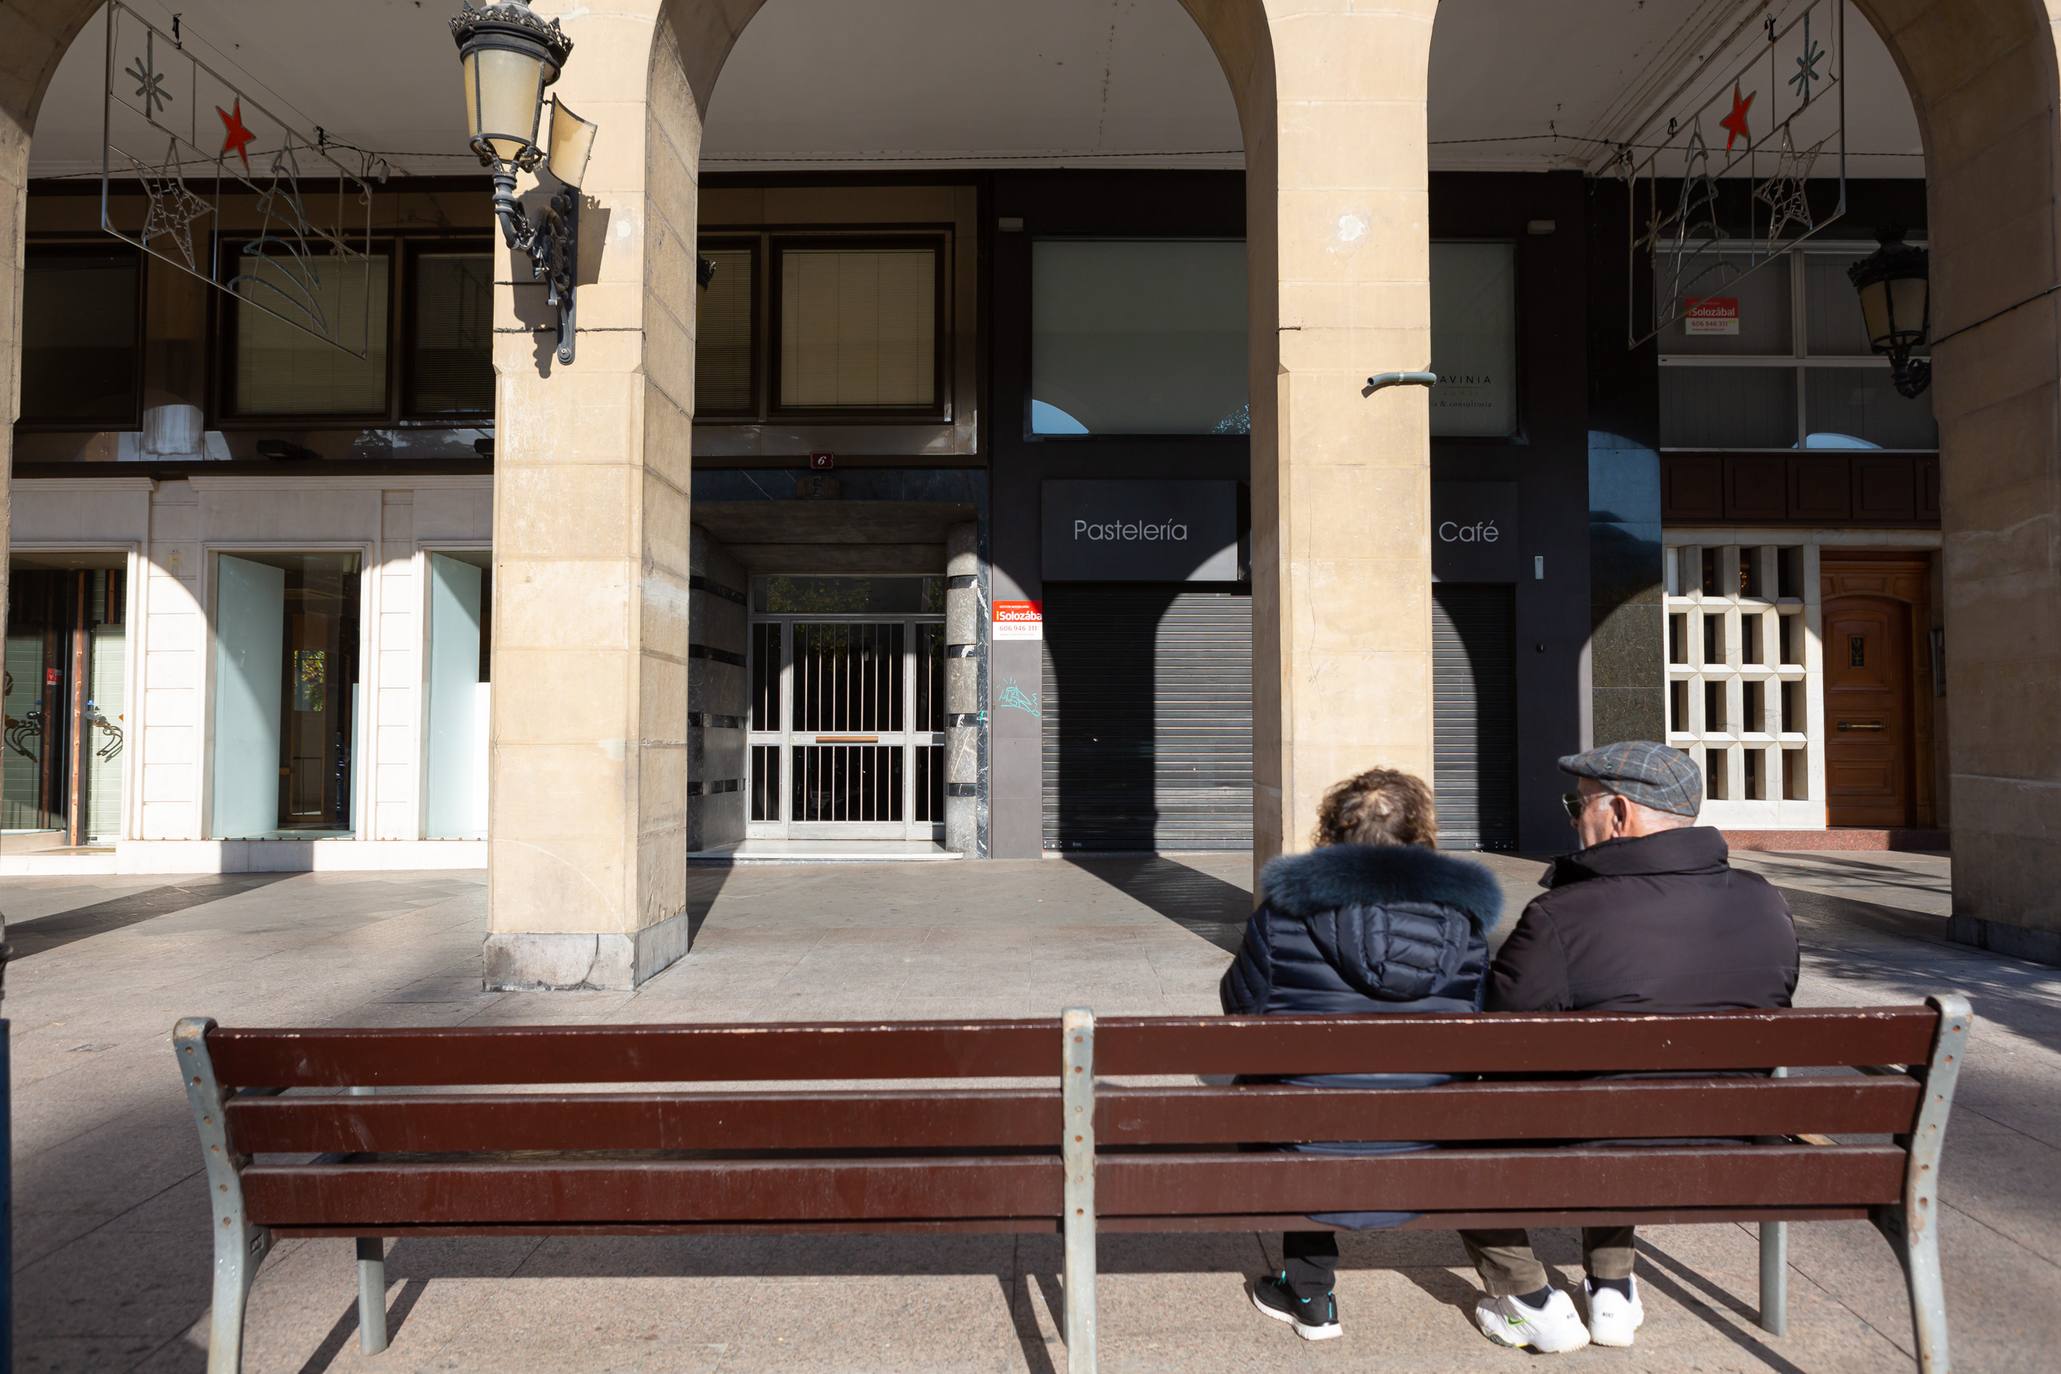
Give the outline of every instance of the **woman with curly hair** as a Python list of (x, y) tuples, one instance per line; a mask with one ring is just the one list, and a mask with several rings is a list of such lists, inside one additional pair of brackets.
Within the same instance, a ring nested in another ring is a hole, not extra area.
[[(1276, 858), (1261, 872), (1262, 903), (1247, 925), (1241, 950), (1219, 986), (1223, 1009), (1232, 1015), (1298, 1015), (1480, 1011), (1489, 961), (1487, 937), (1500, 915), (1503, 897), (1497, 880), (1480, 864), (1438, 852), (1436, 814), (1430, 790), (1420, 778), (1378, 767), (1335, 785), (1322, 801), (1312, 852)], [(1329, 1339), (1341, 1334), (1333, 1288), (1338, 1252), (1335, 1230), (1285, 1234), (1283, 1270), (1254, 1280), (1250, 1297), (1259, 1311), (1289, 1324), (1305, 1340)], [(1308, 1076), (1287, 1082), (1334, 1087), (1415, 1088), (1445, 1082), (1445, 1075), (1376, 1074)], [(1376, 1154), (1426, 1148), (1413, 1142), (1314, 1142), (1293, 1147), (1310, 1152)], [(1312, 1219), (1351, 1230), (1394, 1226), (1410, 1214), (1372, 1212), (1319, 1215)]]

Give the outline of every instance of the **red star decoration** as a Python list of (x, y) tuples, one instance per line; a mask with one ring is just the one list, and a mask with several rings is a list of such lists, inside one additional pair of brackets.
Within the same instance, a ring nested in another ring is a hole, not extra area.
[(1732, 97), (1732, 110), (1718, 125), (1728, 131), (1726, 151), (1731, 153), (1736, 139), (1743, 138), (1751, 145), (1752, 139), (1748, 122), (1748, 112), (1758, 92), (1742, 97), (1739, 86), (1735, 81)]
[(240, 110), (240, 98), (234, 101), (233, 111), (223, 111), (217, 106), (216, 111), (225, 125), (225, 140), (217, 159), (224, 157), (233, 150), (241, 158), (245, 171), (249, 171), (249, 162), (246, 148), (256, 137), (243, 123)]

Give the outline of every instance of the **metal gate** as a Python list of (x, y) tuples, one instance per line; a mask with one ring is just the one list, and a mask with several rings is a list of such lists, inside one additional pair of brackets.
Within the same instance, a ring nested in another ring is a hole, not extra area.
[(749, 835), (787, 838), (922, 839), (942, 837), (944, 626), (939, 618), (760, 616), (751, 625), (750, 806)]
[(1435, 787), (1441, 846), (1457, 849), (1513, 850), (1517, 843), (1516, 697), (1514, 665), (1514, 590), (1511, 586), (1437, 583), (1433, 599)]
[(1121, 851), (1246, 849), (1252, 844), (1252, 679), (1250, 598), (1241, 592), (1200, 591), (1154, 586), (1069, 585), (1046, 588), (1042, 692), (1044, 844), (1047, 849)]

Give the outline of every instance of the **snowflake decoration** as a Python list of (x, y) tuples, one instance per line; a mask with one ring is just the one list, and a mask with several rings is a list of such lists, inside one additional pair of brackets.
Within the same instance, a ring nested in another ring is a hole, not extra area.
[(1828, 78), (1818, 72), (1817, 67), (1825, 58), (1825, 49), (1812, 37), (1810, 23), (1811, 15), (1806, 11), (1803, 24), (1803, 51), (1795, 60), (1796, 71), (1789, 79), (1789, 83), (1796, 91), (1800, 101), (1806, 104), (1812, 99), (1814, 83)]
[(146, 29), (146, 54), (134, 60), (124, 72), (139, 82), (134, 96), (143, 103), (145, 116), (154, 122), (158, 113), (173, 99), (164, 87), (165, 75), (156, 69), (154, 55), (154, 31)]

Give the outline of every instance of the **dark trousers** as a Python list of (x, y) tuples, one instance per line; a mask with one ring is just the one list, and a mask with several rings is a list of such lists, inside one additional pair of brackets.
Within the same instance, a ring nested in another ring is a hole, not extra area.
[[(1548, 1273), (1535, 1257), (1526, 1232), (1518, 1229), (1463, 1231), (1459, 1234), (1491, 1297), (1520, 1296), (1548, 1287)], [(1634, 1227), (1585, 1227), (1582, 1232), (1583, 1264), (1591, 1278), (1616, 1280), (1633, 1276), (1635, 1249)]]
[(1312, 1300), (1333, 1292), (1339, 1251), (1336, 1232), (1330, 1231), (1286, 1232), (1283, 1237), (1284, 1267), (1288, 1286), (1299, 1300)]

